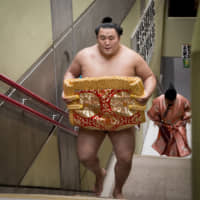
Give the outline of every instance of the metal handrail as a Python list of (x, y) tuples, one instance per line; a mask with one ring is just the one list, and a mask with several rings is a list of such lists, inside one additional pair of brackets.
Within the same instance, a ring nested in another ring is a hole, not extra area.
[[(51, 123), (73, 135), (77, 136), (77, 132), (73, 131), (75, 130), (70, 129), (62, 124), (35, 110), (13, 99), (3, 94), (0, 94), (0, 98), (30, 113)], [(25, 94), (33, 98), (43, 104), (53, 109), (66, 116), (67, 116), (67, 113), (62, 110), (54, 105), (45, 100), (33, 93), (27, 89), (18, 84), (6, 77), (1, 74), (0, 75), (0, 80), (1, 80), (11, 86), (12, 86), (21, 91)]]
[(44, 99), (35, 94), (29, 90), (18, 84), (7, 77), (1, 74), (0, 75), (0, 80), (9, 85), (19, 90), (28, 96), (33, 98), (38, 101), (44, 105), (49, 107), (49, 108), (53, 109), (58, 112), (62, 114), (63, 115), (68, 116), (68, 114), (67, 113), (56, 106), (52, 104)]

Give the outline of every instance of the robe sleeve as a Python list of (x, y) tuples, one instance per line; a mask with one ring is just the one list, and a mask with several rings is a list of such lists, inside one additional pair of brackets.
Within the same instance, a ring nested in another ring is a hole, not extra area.
[(152, 106), (147, 113), (148, 117), (153, 121), (155, 121), (160, 122), (161, 120), (160, 114), (159, 101), (156, 100), (158, 99), (154, 99), (152, 105)]
[(184, 113), (183, 120), (187, 120), (191, 119), (191, 107), (190, 102), (186, 99), (185, 98), (184, 105)]

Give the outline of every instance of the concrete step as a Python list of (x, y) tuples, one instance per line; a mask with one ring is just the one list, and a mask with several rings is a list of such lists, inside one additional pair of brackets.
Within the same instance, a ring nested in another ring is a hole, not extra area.
[[(134, 155), (133, 161), (133, 165), (129, 176), (123, 188), (123, 192), (125, 199), (130, 200), (190, 200), (192, 199), (191, 180), (191, 158), (180, 158), (168, 157), (148, 156)], [(85, 196), (88, 194), (81, 194), (82, 196), (79, 194), (69, 195), (55, 195), (53, 194), (49, 195), (27, 194), (0, 194), (0, 200), (29, 200), (33, 199), (46, 200), (106, 200), (112, 200), (112, 192), (114, 184), (114, 166), (117, 161), (114, 155), (107, 170), (107, 175), (104, 182), (104, 190), (101, 197), (98, 198), (94, 196)]]
[(191, 159), (176, 158), (168, 157), (162, 157), (140, 156), (135, 156), (133, 162), (133, 168), (124, 187), (124, 193), (125, 197), (129, 200), (147, 200), (151, 199), (156, 200), (192, 200), (191, 181)]
[(0, 200), (35, 200), (33, 199), (42, 200), (114, 200), (110, 198), (100, 198), (102, 197), (96, 198), (98, 197), (84, 196), (75, 195), (73, 196), (51, 195), (27, 194), (0, 194)]
[[(128, 178), (123, 188), (123, 192), (125, 199), (130, 200), (192, 200), (191, 181), (191, 158), (180, 158), (168, 157), (148, 156), (134, 155), (132, 169)], [(116, 159), (113, 159), (113, 163), (111, 164), (106, 178), (104, 183), (104, 187), (103, 196), (111, 196), (114, 183), (114, 174), (113, 172)]]

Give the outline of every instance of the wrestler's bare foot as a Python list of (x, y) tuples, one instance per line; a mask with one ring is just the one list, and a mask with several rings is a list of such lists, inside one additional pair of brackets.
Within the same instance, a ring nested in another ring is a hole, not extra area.
[(114, 190), (113, 193), (113, 197), (116, 199), (124, 199), (124, 198), (121, 192), (117, 191), (118, 190)]
[(106, 175), (106, 171), (103, 167), (102, 169), (102, 173), (100, 177), (96, 177), (96, 181), (94, 191), (95, 192), (97, 196), (101, 196), (100, 195), (103, 189), (103, 182)]

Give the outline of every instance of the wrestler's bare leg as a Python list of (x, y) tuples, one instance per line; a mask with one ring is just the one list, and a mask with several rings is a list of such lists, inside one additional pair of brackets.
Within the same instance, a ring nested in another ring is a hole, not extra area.
[(106, 171), (100, 167), (99, 159), (98, 159), (97, 155), (99, 148), (103, 141), (106, 135), (104, 132), (98, 131), (93, 131), (82, 129), (81, 129), (78, 135), (77, 142), (77, 150), (80, 161), (82, 162), (85, 167), (86, 167), (94, 173), (96, 177), (95, 191), (97, 195), (100, 195), (103, 189), (103, 181), (106, 174)]
[(122, 192), (122, 188), (128, 176), (131, 169), (132, 163), (132, 159), (135, 147), (135, 143), (134, 126), (133, 128), (127, 129), (121, 131), (115, 132), (110, 132), (109, 135), (113, 145), (117, 160), (115, 167), (115, 186), (113, 192), (113, 197), (118, 199), (122, 199), (123, 197)]

